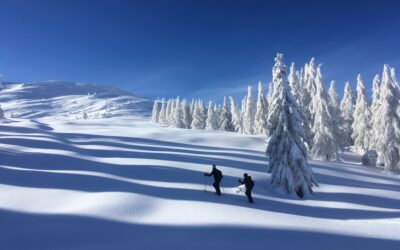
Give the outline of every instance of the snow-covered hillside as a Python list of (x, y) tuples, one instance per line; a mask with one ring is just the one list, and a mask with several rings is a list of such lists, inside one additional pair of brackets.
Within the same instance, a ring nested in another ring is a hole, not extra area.
[(7, 117), (22, 118), (36, 118), (53, 116), (59, 116), (73, 119), (82, 118), (82, 112), (86, 112), (89, 118), (99, 118), (113, 116), (118, 116), (135, 115), (146, 116), (150, 114), (152, 103), (150, 100), (137, 97), (127, 91), (113, 87), (90, 84), (86, 84), (56, 81), (47, 81), (49, 82), (27, 83), (3, 83), (3, 87), (0, 91), (0, 103)]
[[(354, 155), (342, 155), (346, 163), (312, 161), (311, 165), (320, 186), (314, 189), (316, 195), (303, 200), (277, 192), (268, 185), (270, 176), (266, 173), (265, 142), (263, 136), (252, 136), (226, 132), (185, 130), (162, 127), (151, 124), (145, 119), (113, 118), (105, 120), (71, 120), (47, 118), (36, 120), (11, 119), (0, 124), (0, 249), (8, 249), (242, 249), (400, 249), (400, 178), (386, 175), (379, 170), (358, 165), (359, 158)], [(248, 204), (243, 193), (235, 194), (234, 189), (245, 171), (257, 182), (254, 191), (255, 204)], [(222, 197), (214, 196), (211, 178), (205, 179), (203, 173), (210, 170), (213, 162), (224, 172)], [(205, 180), (207, 192), (203, 192)]]

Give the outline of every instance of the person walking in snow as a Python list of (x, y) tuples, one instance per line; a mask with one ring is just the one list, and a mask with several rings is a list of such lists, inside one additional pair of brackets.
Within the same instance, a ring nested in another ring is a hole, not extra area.
[(246, 189), (245, 193), (248, 199), (249, 203), (254, 203), (253, 200), (251, 193), (252, 190), (254, 186), (254, 181), (250, 178), (252, 177), (247, 175), (249, 174), (245, 173), (244, 174), (244, 178), (243, 180), (239, 179), (239, 181), (240, 183), (245, 185)]
[(216, 194), (220, 196), (221, 196), (220, 183), (223, 177), (222, 173), (221, 171), (217, 169), (215, 164), (211, 165), (213, 166), (212, 171), (209, 173), (204, 173), (205, 176), (212, 176), (214, 177), (214, 181), (213, 185), (216, 191)]

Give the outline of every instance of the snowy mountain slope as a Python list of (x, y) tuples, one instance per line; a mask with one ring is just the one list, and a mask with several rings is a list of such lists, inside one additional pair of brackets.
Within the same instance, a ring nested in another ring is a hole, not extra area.
[(107, 116), (140, 115), (149, 115), (152, 107), (152, 102), (146, 99), (137, 97), (127, 91), (113, 87), (105, 86), (57, 81), (48, 81), (50, 82), (26, 83), (3, 83), (3, 87), (0, 91), (0, 103), (5, 111), (7, 117), (26, 118), (36, 118), (52, 116), (66, 117), (74, 119), (81, 118), (83, 110), (88, 114), (89, 118), (99, 118)]
[[(10, 120), (0, 125), (0, 241), (3, 249), (244, 249), (397, 249), (400, 245), (400, 177), (384, 175), (380, 170), (363, 167), (346, 155), (341, 156), (350, 163), (333, 163), (313, 161), (312, 166), (321, 187), (315, 189), (315, 196), (302, 200), (275, 192), (268, 184), (270, 176), (266, 173), (265, 142), (263, 137), (212, 131), (194, 131), (159, 127), (141, 119), (112, 118), (105, 120), (57, 120), (48, 118), (37, 120)], [(237, 194), (233, 191), (245, 171), (255, 178), (256, 185), (254, 191), (255, 205), (248, 204), (243, 193)], [(214, 162), (224, 173), (222, 198), (213, 194), (211, 178), (205, 179), (203, 172), (210, 171)], [(205, 180), (207, 192), (203, 192)]]

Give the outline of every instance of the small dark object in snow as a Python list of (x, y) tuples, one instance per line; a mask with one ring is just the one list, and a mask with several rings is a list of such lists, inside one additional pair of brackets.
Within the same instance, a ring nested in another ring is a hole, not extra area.
[(378, 155), (376, 151), (374, 150), (367, 150), (362, 157), (362, 164), (367, 166), (376, 167)]

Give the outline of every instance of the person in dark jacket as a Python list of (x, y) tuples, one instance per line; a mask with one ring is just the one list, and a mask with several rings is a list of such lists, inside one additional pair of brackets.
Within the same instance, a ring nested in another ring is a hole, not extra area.
[(244, 178), (243, 180), (239, 179), (239, 181), (240, 183), (245, 185), (246, 189), (246, 191), (245, 193), (248, 199), (249, 203), (254, 203), (253, 200), (251, 193), (252, 190), (254, 186), (254, 183), (250, 176), (247, 175), (247, 173), (244, 173)]
[(211, 172), (209, 173), (204, 173), (205, 176), (212, 176), (214, 177), (214, 181), (213, 185), (216, 191), (216, 194), (220, 196), (221, 195), (220, 184), (221, 180), (223, 177), (222, 173), (221, 171), (217, 169), (215, 164), (213, 164), (213, 167)]

